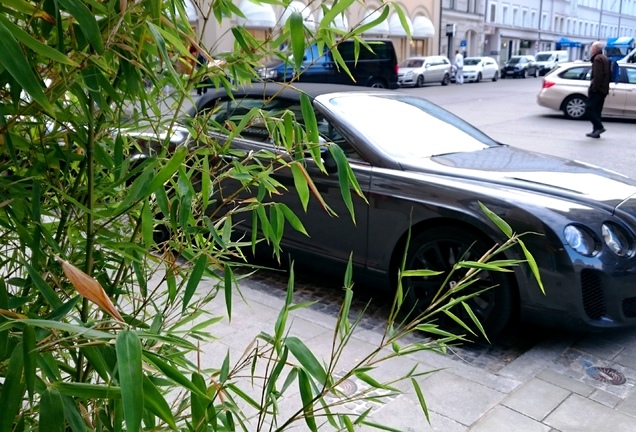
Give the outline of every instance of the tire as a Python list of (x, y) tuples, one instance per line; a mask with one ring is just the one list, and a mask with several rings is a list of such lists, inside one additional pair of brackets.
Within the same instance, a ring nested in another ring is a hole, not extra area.
[(482, 80), (482, 76), (481, 72), (479, 72), (475, 80), (476, 83), (480, 82)]
[[(424, 269), (442, 271), (441, 275), (426, 277), (408, 277), (403, 280), (403, 287), (406, 305), (412, 313), (417, 314), (425, 311), (440, 288), (446, 290), (449, 286), (441, 287), (457, 261), (477, 261), (492, 246), (490, 242), (469, 229), (456, 227), (437, 227), (421, 232), (412, 239), (407, 252), (406, 270)], [(464, 290), (459, 295), (488, 289), (477, 296), (466, 301), (481, 323), (490, 341), (504, 330), (511, 321), (516, 304), (515, 284), (506, 273), (482, 271), (472, 285)], [(442, 327), (450, 331), (466, 331), (441, 312), (433, 317)], [(457, 305), (451, 311), (471, 328), (475, 328), (463, 305)], [(453, 274), (450, 286), (465, 274), (467, 270), (456, 270)]]
[(521, 74), (522, 78), (526, 79), (528, 77), (528, 73), (527, 69), (524, 69), (522, 73)]
[(502, 74), (501, 74), (500, 78), (503, 79), (507, 78), (506, 77), (506, 74), (504, 73)]
[(441, 85), (443, 86), (447, 86), (450, 82), (450, 76), (447, 74), (445, 74), (443, 80), (442, 78)]
[(536, 78), (537, 78), (539, 74), (538, 75), (538, 70), (536, 69), (535, 68), (533, 77)]
[(383, 80), (377, 79), (373, 79), (371, 80), (370, 80), (367, 86), (373, 88), (385, 88), (387, 87)]
[(419, 75), (416, 80), (416, 87), (421, 88), (424, 84), (424, 79), (423, 75)]
[(495, 72), (494, 77), (493, 75), (492, 81), (495, 82), (497, 81), (499, 77), (498, 78), (499, 73), (497, 72)]
[(565, 99), (562, 105), (562, 110), (566, 118), (575, 120), (585, 119), (586, 98), (581, 95), (572, 95)]

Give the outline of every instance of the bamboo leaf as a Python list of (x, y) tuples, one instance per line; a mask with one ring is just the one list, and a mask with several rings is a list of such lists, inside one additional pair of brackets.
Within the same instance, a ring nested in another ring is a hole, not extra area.
[(39, 426), (39, 430), (42, 432), (63, 432), (65, 429), (65, 420), (63, 399), (59, 391), (49, 386), (42, 394), (40, 405)]
[(307, 236), (309, 236), (304, 226), (301, 221), (295, 213), (286, 205), (281, 203), (279, 207), (286, 220), (289, 222), (293, 229)]
[(72, 284), (82, 297), (86, 298), (98, 306), (119, 321), (124, 322), (124, 320), (98, 281), (89, 276), (71, 264), (57, 256), (57, 259), (60, 263), (66, 276), (68, 277)]
[(522, 249), (527, 262), (530, 267), (533, 274), (543, 294), (545, 295), (545, 289), (540, 276), (540, 272), (536, 261), (525, 245), (525, 243), (520, 239), (517, 240)]
[(8, 366), (4, 375), (4, 382), (0, 392), (0, 407), (2, 410), (0, 417), (0, 432), (11, 432), (14, 420), (20, 410), (25, 389), (25, 383), (23, 377), (23, 360), (24, 352), (22, 344), (18, 342), (10, 358)]
[(305, 38), (303, 21), (303, 17), (300, 11), (295, 10), (289, 15), (288, 21), (290, 32), (291, 45), (295, 68), (296, 71), (300, 72), (305, 52)]
[(0, 14), (0, 23), (6, 27), (17, 40), (38, 54), (59, 63), (65, 64), (74, 67), (79, 67), (79, 65), (71, 59), (59, 51), (40, 42), (27, 33), (19, 27), (14, 24), (5, 17)]
[(36, 102), (51, 115), (54, 115), (54, 109), (47, 99), (42, 89), (43, 85), (34, 72), (28, 59), (24, 57), (21, 48), (19, 44), (9, 30), (0, 21), (0, 63), (4, 68), (20, 85), (33, 99)]
[(484, 205), (483, 203), (479, 202), (479, 204), (482, 210), (491, 221), (496, 224), (499, 229), (509, 238), (511, 238), (513, 234), (513, 231), (509, 224), (496, 214)]
[(63, 382), (59, 381), (51, 384), (51, 386), (57, 390), (63, 395), (84, 399), (121, 399), (121, 391), (120, 387), (107, 385), (92, 384), (77, 382)]
[(331, 8), (325, 11), (324, 16), (319, 25), (319, 28), (327, 28), (334, 20), (338, 15), (344, 15), (347, 9), (352, 5), (355, 0), (340, 0), (332, 4)]
[(366, 373), (358, 370), (354, 371), (355, 376), (372, 387), (374, 388), (394, 391), (395, 393), (400, 391), (394, 387), (380, 383), (375, 379)]
[(208, 260), (206, 254), (201, 254), (197, 259), (193, 268), (190, 274), (185, 290), (183, 300), (182, 313), (185, 313), (188, 305), (198, 286), (207, 267)]
[(36, 288), (37, 288), (44, 298), (53, 309), (57, 309), (62, 306), (62, 302), (59, 298), (57, 294), (34, 268), (30, 264), (25, 263), (24, 265)]
[(306, 213), (309, 200), (309, 190), (306, 178), (308, 177), (305, 168), (297, 162), (290, 163), (290, 167), (293, 175), (294, 183), (297, 193), (303, 207), (303, 209)]
[(144, 407), (168, 424), (173, 430), (177, 430), (177, 426), (170, 407), (164, 398), (161, 393), (148, 377), (144, 375), (143, 380), (143, 385)]
[[(41, 328), (52, 329), (68, 332), (89, 338), (96, 339), (104, 339), (108, 340), (113, 338), (113, 335), (110, 333), (92, 329), (76, 325), (53, 321), (33, 319), (23, 319), (18, 321), (23, 324), (30, 325)], [(14, 322), (13, 321), (0, 325), (0, 332), (6, 328), (10, 328), (14, 327)]]
[[(8, 354), (9, 330), (0, 330), (0, 362), (4, 360)], [(8, 292), (4, 278), (0, 278), (0, 311), (8, 309)], [(0, 319), (0, 323), (4, 323), (4, 319)]]
[(303, 369), (298, 369), (298, 381), (301, 398), (303, 405), (303, 412), (305, 421), (308, 427), (312, 432), (316, 432), (318, 431), (313, 409), (313, 396), (309, 379), (306, 373)]
[(95, 18), (95, 14), (89, 10), (84, 3), (76, 0), (57, 0), (61, 7), (71, 14), (76, 19), (83, 34), (95, 50), (100, 55), (104, 53), (104, 46), (99, 27)]
[(153, 177), (148, 187), (148, 194), (152, 193), (160, 187), (164, 187), (164, 185), (179, 169), (182, 165), (188, 153), (188, 150), (186, 146), (179, 146), (176, 150), (166, 165), (155, 175)]
[(73, 398), (72, 398), (63, 394), (62, 398), (64, 409), (64, 414), (66, 421), (73, 432), (87, 432), (86, 424), (79, 410), (78, 405), (81, 405), (81, 402), (75, 402)]
[(36, 350), (36, 337), (34, 328), (28, 325), (24, 327), (22, 341), (24, 352), (23, 363), (24, 361), (24, 375), (26, 386), (30, 399), (33, 399), (36, 376), (37, 351)]
[(353, 29), (353, 35), (359, 35), (364, 33), (369, 30), (374, 28), (386, 20), (389, 14), (389, 6), (383, 6), (380, 15), (375, 19), (363, 25), (361, 25)]
[(284, 344), (296, 358), (305, 370), (315, 379), (321, 384), (327, 384), (328, 378), (324, 368), (318, 361), (312, 352), (301, 340), (296, 337), (291, 336), (286, 338)]
[(158, 369), (169, 379), (177, 383), (190, 391), (197, 393), (198, 396), (209, 401), (209, 398), (205, 392), (203, 392), (184, 375), (178, 370), (157, 356), (148, 352), (144, 352), (144, 358)]
[(235, 279), (232, 270), (231, 266), (225, 263), (224, 268), (224, 289), (226, 309), (228, 314), (228, 320), (231, 321), (232, 313), (232, 293), (233, 285), (232, 283)]
[(142, 367), (142, 350), (140, 341), (137, 335), (133, 331), (125, 330), (119, 334), (116, 340), (116, 344), (117, 362), (125, 422), (127, 427), (128, 432), (137, 432), (141, 430), (141, 424), (144, 406), (143, 372)]

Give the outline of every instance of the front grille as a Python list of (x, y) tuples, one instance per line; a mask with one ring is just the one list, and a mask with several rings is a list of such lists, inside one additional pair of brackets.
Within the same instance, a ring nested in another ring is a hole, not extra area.
[(589, 318), (595, 320), (601, 319), (606, 313), (606, 309), (604, 300), (601, 280), (592, 270), (583, 270), (581, 274), (582, 297), (584, 309)]
[(622, 308), (624, 316), (627, 318), (635, 318), (636, 316), (636, 297), (631, 297), (623, 300), (622, 304)]

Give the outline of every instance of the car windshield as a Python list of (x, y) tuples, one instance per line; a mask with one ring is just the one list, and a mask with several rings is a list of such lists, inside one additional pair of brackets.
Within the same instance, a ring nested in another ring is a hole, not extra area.
[(510, 64), (516, 64), (520, 62), (521, 61), (521, 57), (513, 57), (507, 62)]
[(464, 64), (465, 66), (469, 66), (478, 65), (481, 61), (481, 59), (478, 59), (468, 58), (464, 60)]
[(536, 61), (551, 61), (553, 57), (553, 55), (551, 54), (538, 54), (535, 58)]
[(410, 67), (415, 68), (420, 67), (424, 64), (424, 60), (422, 59), (406, 59), (399, 64), (399, 67)]
[(406, 158), (425, 158), (453, 153), (477, 151), (498, 145), (494, 140), (463, 120), (442, 108), (423, 99), (407, 95), (389, 95), (340, 94), (320, 96), (316, 99), (385, 153), (399, 159)]

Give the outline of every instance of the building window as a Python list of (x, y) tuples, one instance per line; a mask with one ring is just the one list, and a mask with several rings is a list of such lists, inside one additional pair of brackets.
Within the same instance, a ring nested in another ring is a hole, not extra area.
[(513, 26), (519, 26), (519, 11), (517, 7), (513, 7), (513, 9), (512, 22)]
[(503, 6), (502, 13), (502, 23), (505, 24), (509, 24), (508, 17), (508, 6)]
[(528, 18), (528, 11), (526, 10), (522, 10), (522, 26), (525, 27), (529, 27)]
[[(536, 16), (536, 12), (534, 11), (531, 12), (530, 27), (534, 28), (537, 27)], [(539, 29), (541, 29), (540, 26)]]
[(490, 6), (490, 11), (489, 22), (493, 23), (496, 22), (496, 15), (497, 7), (496, 3), (491, 3)]

